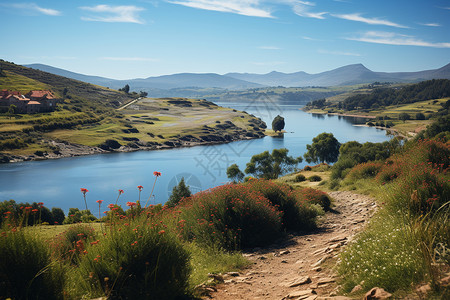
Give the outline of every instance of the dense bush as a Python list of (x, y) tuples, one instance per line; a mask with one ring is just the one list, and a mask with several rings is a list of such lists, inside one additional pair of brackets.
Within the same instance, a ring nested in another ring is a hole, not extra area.
[(182, 235), (189, 240), (195, 240), (199, 243), (214, 247), (232, 250), (242, 248), (266, 245), (274, 241), (279, 235), (281, 231), (281, 223), (282, 215), (270, 201), (259, 192), (252, 190), (250, 186), (229, 184), (198, 193), (182, 201), (181, 220), (183, 226)]
[(94, 221), (97, 219), (90, 211), (91, 210), (81, 210), (81, 211), (77, 208), (69, 208), (69, 211), (67, 216), (64, 220), (63, 224), (71, 224), (85, 222), (85, 223), (89, 222)]
[(353, 167), (346, 177), (352, 180), (368, 178), (371, 178), (376, 176), (380, 170), (382, 168), (383, 164), (379, 162), (366, 162), (368, 163), (363, 163)]
[(78, 280), (72, 283), (79, 299), (87, 293), (91, 298), (103, 296), (113, 299), (174, 299), (187, 293), (189, 273), (190, 275), (189, 255), (180, 242), (171, 232), (160, 225), (152, 225), (144, 223), (148, 219), (144, 217), (139, 220), (123, 224), (113, 228), (99, 242), (87, 245), (85, 255), (81, 256), (73, 275)]
[(299, 196), (297, 192), (292, 189), (289, 185), (276, 183), (272, 181), (264, 180), (251, 180), (246, 184), (253, 190), (262, 193), (264, 197), (268, 199), (275, 207), (283, 213), (282, 217), (283, 227), (288, 230), (309, 230), (316, 227), (315, 219), (317, 215), (316, 210), (311, 208), (308, 202), (301, 201), (305, 198)]
[[(0, 224), (7, 220), (9, 224), (13, 224), (16, 226), (26, 226), (30, 225), (41, 224), (45, 222), (49, 224), (54, 224), (55, 218), (52, 211), (51, 211), (41, 203), (34, 202), (31, 204), (27, 203), (17, 203), (13, 200), (6, 201), (0, 202)], [(60, 213), (64, 214), (62, 211), (60, 208), (53, 208), (61, 211), (57, 213), (60, 219)]]
[(331, 206), (331, 200), (329, 196), (324, 192), (311, 188), (305, 188), (298, 191), (297, 190), (297, 194), (301, 201), (305, 201), (307, 203), (320, 205), (325, 211), (329, 210)]
[(302, 174), (297, 174), (294, 179), (295, 182), (301, 182), (306, 181), (306, 177)]
[(24, 230), (11, 229), (3, 226), (0, 238), (0, 290), (2, 299), (63, 299), (64, 274), (60, 265), (54, 262), (52, 262), (49, 249), (44, 242), (40, 241), (32, 234)]
[(307, 179), (311, 182), (319, 182), (323, 179), (318, 175), (313, 175), (311, 176)]
[(83, 254), (88, 243), (93, 242), (96, 235), (95, 231), (91, 226), (85, 225), (73, 225), (68, 229), (54, 238), (50, 244), (52, 251), (52, 256), (57, 259), (67, 261), (72, 263), (76, 263), (79, 256)]

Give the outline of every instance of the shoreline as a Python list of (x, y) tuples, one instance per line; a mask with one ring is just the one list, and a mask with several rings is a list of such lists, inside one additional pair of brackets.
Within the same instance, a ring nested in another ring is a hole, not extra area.
[(315, 112), (308, 110), (304, 110), (306, 113), (317, 114), (331, 115), (335, 116), (350, 117), (361, 118), (372, 119), (376, 119), (376, 116), (364, 115), (353, 114), (343, 113), (329, 113), (324, 111), (322, 112)]
[(110, 149), (106, 150), (99, 147), (94, 147), (66, 142), (49, 141), (50, 145), (55, 146), (59, 148), (58, 153), (50, 152), (46, 152), (42, 157), (35, 154), (29, 155), (0, 154), (0, 164), (16, 163), (34, 161), (43, 161), (53, 159), (57, 159), (92, 155), (114, 153), (125, 153), (141, 151), (146, 151), (167, 150), (181, 148), (187, 148), (199, 146), (205, 146), (223, 144), (262, 138), (269, 136), (263, 133), (250, 133), (251, 136), (242, 134), (233, 136), (228, 140), (225, 139), (221, 136), (214, 136), (216, 140), (206, 140), (188, 141), (180, 139), (165, 142), (165, 144), (160, 144), (149, 146), (136, 143), (134, 147), (126, 146), (122, 146), (116, 149)]

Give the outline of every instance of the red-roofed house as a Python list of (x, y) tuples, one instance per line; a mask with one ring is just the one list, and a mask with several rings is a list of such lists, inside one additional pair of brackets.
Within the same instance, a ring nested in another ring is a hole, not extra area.
[(56, 103), (60, 100), (56, 99), (51, 91), (31, 91), (25, 95), (22, 95), (19, 91), (14, 91), (2, 90), (0, 93), (0, 109), (3, 111), (7, 111), (11, 104), (16, 106), (16, 113), (28, 113), (49, 112), (54, 111), (56, 107)]

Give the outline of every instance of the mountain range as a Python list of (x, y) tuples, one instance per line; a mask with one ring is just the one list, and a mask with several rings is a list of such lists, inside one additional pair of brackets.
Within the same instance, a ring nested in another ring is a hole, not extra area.
[(319, 86), (325, 87), (330, 86), (350, 85), (377, 82), (416, 82), (433, 79), (450, 79), (450, 63), (441, 68), (437, 69), (414, 72), (375, 72), (370, 70), (361, 64), (356, 64), (344, 66), (333, 70), (315, 74), (310, 74), (305, 72), (285, 73), (275, 71), (265, 74), (241, 73), (229, 73), (222, 75), (214, 73), (183, 73), (153, 77), (124, 80), (117, 80), (96, 76), (92, 76), (76, 73), (42, 64), (36, 64), (24, 65), (27, 67), (93, 84), (104, 86), (114, 89), (121, 88), (127, 84), (129, 85), (132, 91), (149, 91), (157, 89), (162, 90), (167, 90), (181, 88), (215, 88), (233, 90), (241, 90), (271, 86), (296, 87)]

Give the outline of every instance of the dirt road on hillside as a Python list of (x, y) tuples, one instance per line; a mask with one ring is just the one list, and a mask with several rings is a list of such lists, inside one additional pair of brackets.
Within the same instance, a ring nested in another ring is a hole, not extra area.
[(227, 300), (248, 299), (265, 299), (269, 300), (298, 299), (318, 300), (335, 295), (337, 286), (335, 274), (331, 267), (335, 264), (339, 252), (363, 227), (375, 210), (376, 206), (374, 199), (368, 196), (339, 191), (329, 193), (335, 200), (334, 211), (326, 214), (317, 232), (308, 235), (292, 236), (280, 243), (269, 248), (257, 249), (243, 253), (253, 264), (238, 273), (230, 273), (215, 279), (224, 282), (216, 286), (217, 291), (211, 293), (209, 299)]

